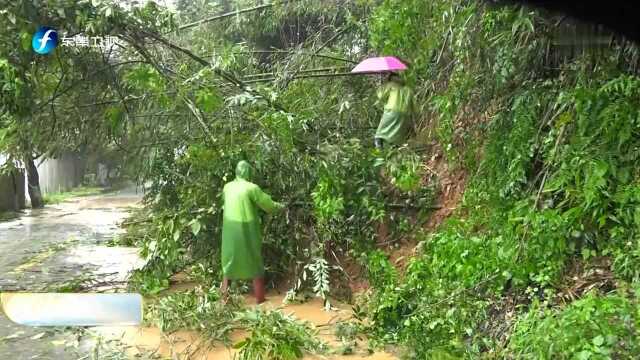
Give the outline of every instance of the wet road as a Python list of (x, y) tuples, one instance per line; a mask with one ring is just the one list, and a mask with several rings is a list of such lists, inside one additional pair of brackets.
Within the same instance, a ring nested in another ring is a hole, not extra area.
[[(132, 269), (142, 265), (135, 248), (109, 247), (104, 244), (122, 231), (117, 225), (128, 215), (128, 211), (138, 203), (142, 194), (133, 187), (117, 192), (95, 196), (77, 198), (39, 210), (27, 211), (20, 218), (0, 223), (0, 291), (31, 291), (35, 292), (54, 291), (75, 281), (91, 287), (92, 291), (122, 291), (127, 274)], [(78, 330), (54, 328), (30, 328), (13, 324), (0, 312), (0, 359), (73, 359), (90, 358), (86, 346), (81, 345)]]

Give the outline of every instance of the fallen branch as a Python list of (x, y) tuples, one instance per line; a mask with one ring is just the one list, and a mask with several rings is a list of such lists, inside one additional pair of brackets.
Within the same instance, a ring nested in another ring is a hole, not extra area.
[[(180, 52), (186, 55), (203, 66), (211, 68), (214, 73), (228, 82), (245, 91), (265, 101), (270, 106), (276, 110), (286, 111), (282, 106), (274, 102), (268, 97), (255, 90), (248, 88), (245, 82), (242, 81), (229, 72), (212, 66), (211, 63), (187, 49), (177, 45), (157, 34), (139, 29), (139, 33), (164, 45), (175, 51)], [(142, 52), (143, 57), (148, 58), (148, 54), (145, 56), (144, 49), (140, 46), (135, 46), (138, 50)]]
[[(157, 41), (175, 51), (181, 52), (200, 64), (207, 67), (211, 67), (211, 63), (206, 60), (193, 53), (193, 52), (185, 48), (179, 46), (169, 41), (161, 36), (151, 32), (145, 31), (141, 31), (141, 34), (152, 39)], [(247, 89), (244, 84), (240, 80), (236, 78), (231, 74), (227, 72), (217, 68), (212, 68), (215, 74), (221, 77), (227, 81), (245, 90)]]
[[(441, 305), (451, 300), (462, 293), (473, 291), (477, 289), (482, 285), (491, 281), (497, 278), (500, 274), (495, 274), (477, 283), (473, 286), (469, 288), (460, 288), (453, 292), (447, 297), (435, 303), (431, 304), (427, 304), (423, 307), (429, 308)], [(419, 308), (415, 310), (423, 310)]]
[[(296, 79), (311, 78), (330, 78), (334, 77), (353, 76), (364, 75), (361, 73), (355, 73), (347, 72), (345, 73), (322, 74), (297, 75), (291, 78), (292, 80)], [(265, 82), (272, 82), (276, 80), (276, 78), (266, 78), (264, 79), (259, 79), (247, 81), (244, 83), (247, 84)]]
[(204, 131), (213, 143), (215, 143), (215, 138), (203, 118), (202, 113), (191, 100), (186, 97), (183, 97), (183, 100), (195, 117), (198, 122), (202, 127)]
[[(152, 217), (148, 217), (148, 218), (132, 221), (125, 221), (121, 223), (120, 222), (120, 226), (127, 226), (150, 222), (154, 219)], [(194, 215), (201, 214), (205, 213), (214, 214), (215, 212), (209, 208), (205, 209), (201, 209), (188, 211), (188, 213)]]
[[(299, 51), (298, 54), (309, 55), (315, 57), (325, 58), (338, 61), (346, 62), (356, 64), (359, 62), (353, 60), (342, 58), (330, 55), (322, 54), (311, 53), (303, 51)], [(234, 52), (234, 54), (250, 54), (271, 53), (276, 53), (293, 54), (296, 52), (284, 50), (275, 49), (273, 50), (262, 50), (240, 51)]]
[(194, 27), (205, 23), (214, 21), (241, 14), (260, 10), (272, 7), (275, 3), (270, 3), (249, 8), (217, 15), (200, 20), (180, 26), (176, 29), (182, 30)]
[[(438, 205), (422, 206), (407, 204), (390, 203), (392, 204), (385, 204), (386, 207), (396, 209), (422, 209), (435, 210), (440, 209), (443, 207)], [(290, 206), (299, 207), (310, 207), (314, 204), (310, 202), (299, 201), (294, 201), (289, 203)]]
[[(342, 29), (335, 34), (328, 40), (324, 43), (317, 49), (313, 51), (313, 56), (317, 55), (321, 51), (341, 36), (348, 30), (351, 28), (351, 25), (348, 25)], [(298, 74), (302, 71), (301, 65), (295, 72), (294, 72), (292, 77), (286, 81), (285, 86), (287, 86), (290, 82), (294, 80)]]
[[(343, 70), (348, 68), (349, 67), (329, 67), (325, 68), (307, 69), (299, 71), (299, 73), (306, 74), (318, 72), (325, 72)], [(277, 73), (273, 72), (269, 72), (265, 73), (253, 74), (246, 75), (242, 78), (244, 79), (262, 77), (268, 76), (275, 77)]]
[[(55, 94), (45, 102), (37, 105), (38, 109), (41, 109), (54, 101), (58, 98), (74, 88), (79, 85), (84, 83), (86, 80), (84, 79), (80, 79), (75, 81), (70, 85), (64, 89), (60, 91)], [(93, 72), (87, 75), (87, 78), (97, 74), (114, 67), (121, 66), (129, 64), (142, 63), (147, 63), (143, 60), (129, 60), (131, 61), (126, 61), (118, 63), (108, 65), (104, 67), (100, 68)]]

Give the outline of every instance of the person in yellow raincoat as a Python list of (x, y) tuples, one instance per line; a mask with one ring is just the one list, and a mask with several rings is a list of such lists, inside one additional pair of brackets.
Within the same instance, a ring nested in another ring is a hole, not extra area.
[(381, 149), (384, 143), (399, 144), (403, 142), (409, 127), (410, 112), (413, 105), (412, 100), (413, 92), (404, 82), (397, 73), (390, 73), (386, 83), (377, 91), (378, 101), (385, 101), (383, 117), (381, 119), (374, 138), (375, 147)]
[(257, 303), (265, 302), (264, 264), (261, 251), (262, 239), (259, 209), (271, 214), (284, 208), (283, 204), (273, 201), (269, 195), (262, 191), (260, 187), (250, 181), (252, 170), (248, 162), (240, 161), (236, 168), (236, 179), (224, 185), (223, 194), (224, 207), (223, 212), (222, 241), (221, 252), (223, 276), (221, 291), (225, 300), (228, 289), (231, 280), (253, 280), (254, 292)]

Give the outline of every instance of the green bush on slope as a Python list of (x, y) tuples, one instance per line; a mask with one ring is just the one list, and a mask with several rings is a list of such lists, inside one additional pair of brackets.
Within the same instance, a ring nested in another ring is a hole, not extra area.
[(626, 359), (636, 358), (640, 352), (640, 344), (637, 339), (640, 334), (640, 319), (637, 302), (616, 294), (601, 296), (592, 293), (560, 309), (550, 309), (535, 301), (528, 312), (518, 321), (508, 346), (508, 353), (516, 358), (527, 359)]
[[(392, 284), (373, 281), (374, 289), (369, 300), (370, 332), (375, 342), (403, 344), (412, 358), (434, 358), (448, 354), (461, 357), (493, 356), (510, 337), (514, 338), (502, 356), (516, 358), (527, 351), (542, 351), (544, 344), (528, 338), (525, 327), (538, 329), (531, 319), (538, 311), (535, 305), (528, 309), (530, 303), (546, 301), (550, 307), (548, 319), (571, 319), (574, 313), (584, 313), (591, 302), (609, 308), (596, 316), (611, 322), (611, 333), (624, 340), (636, 332), (635, 314), (633, 297), (593, 295), (559, 310), (555, 295), (569, 260), (597, 255), (612, 257), (612, 268), (620, 284), (638, 281), (637, 194), (640, 105), (637, 101), (640, 79), (627, 73), (623, 63), (611, 61), (619, 49), (612, 47), (599, 57), (583, 56), (563, 63), (557, 72), (548, 72), (541, 64), (541, 45), (549, 41), (548, 21), (539, 14), (514, 7), (491, 8), (472, 1), (436, 2), (423, 8), (409, 1), (396, 9), (396, 1), (384, 1), (373, 15), (372, 41), (389, 53), (430, 54), (434, 57), (417, 57), (416, 72), (433, 83), (420, 93), (432, 105), (423, 108), (424, 114), (431, 116), (437, 139), (453, 166), (464, 166), (471, 175), (459, 213), (422, 240), (420, 254), (410, 262), (404, 274), (392, 277)], [(559, 332), (591, 333), (588, 323), (547, 320)], [(509, 301), (518, 305), (518, 326), (498, 320), (501, 304)], [(572, 349), (593, 351), (594, 337), (571, 337)], [(636, 346), (611, 347), (611, 353), (640, 356)], [(429, 27), (422, 41), (412, 41), (418, 32), (393, 30), (423, 26)], [(392, 265), (372, 267), (371, 278)], [(421, 12), (416, 18), (402, 15), (409, 10)], [(604, 331), (604, 342), (596, 341), (603, 350), (608, 340)], [(572, 352), (564, 349), (556, 353), (565, 357)], [(450, 67), (444, 59), (457, 59)], [(504, 333), (496, 337), (497, 327)]]

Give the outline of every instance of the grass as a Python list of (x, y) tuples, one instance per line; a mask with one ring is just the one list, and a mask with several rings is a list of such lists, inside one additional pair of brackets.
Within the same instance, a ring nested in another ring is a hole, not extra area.
[(86, 187), (82, 186), (82, 187), (75, 188), (70, 191), (66, 192), (51, 193), (44, 195), (43, 199), (45, 204), (57, 204), (68, 200), (72, 198), (77, 197), (87, 196), (100, 194), (104, 192), (104, 189), (99, 187)]

